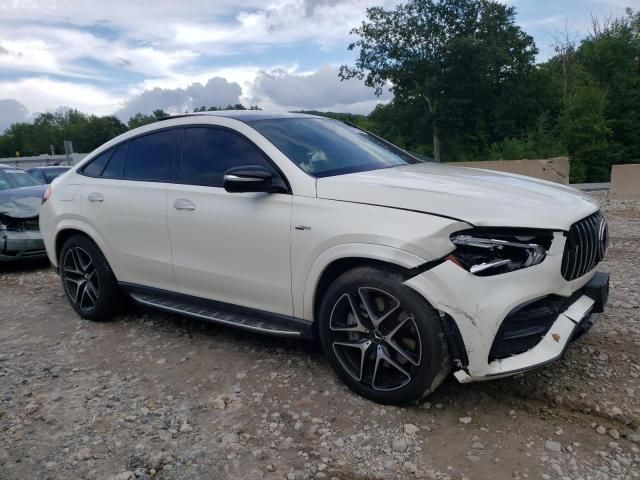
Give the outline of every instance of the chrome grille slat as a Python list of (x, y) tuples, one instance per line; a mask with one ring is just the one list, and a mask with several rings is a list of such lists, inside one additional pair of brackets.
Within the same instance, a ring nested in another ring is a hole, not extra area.
[(580, 277), (582, 274), (584, 257), (585, 247), (585, 240), (582, 229), (582, 224), (578, 223), (576, 226), (577, 237), (576, 248), (577, 256), (576, 277)]
[(572, 280), (580, 277), (593, 270), (602, 258), (600, 252), (600, 244), (599, 231), (601, 223), (605, 221), (599, 211), (573, 224), (567, 234), (567, 238), (561, 266), (561, 272), (564, 278), (568, 280)]
[(596, 243), (597, 236), (597, 232), (594, 227), (595, 223), (594, 219), (588, 216), (587, 220), (586, 225), (589, 235), (588, 234), (589, 246), (589, 251), (587, 271), (590, 271), (595, 265), (595, 255), (597, 247), (597, 241)]
[(580, 232), (580, 240), (581, 244), (580, 255), (580, 267), (579, 265), (580, 276), (584, 275), (588, 267), (587, 263), (588, 261), (588, 235), (584, 221), (577, 225)]

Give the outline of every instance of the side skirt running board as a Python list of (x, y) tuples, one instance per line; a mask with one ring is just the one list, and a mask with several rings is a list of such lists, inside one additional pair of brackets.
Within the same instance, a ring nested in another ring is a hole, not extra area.
[(313, 338), (311, 322), (296, 318), (212, 300), (146, 287), (125, 283), (119, 283), (120, 287), (137, 303), (164, 311), (225, 325), (245, 330), (274, 336), (309, 339)]

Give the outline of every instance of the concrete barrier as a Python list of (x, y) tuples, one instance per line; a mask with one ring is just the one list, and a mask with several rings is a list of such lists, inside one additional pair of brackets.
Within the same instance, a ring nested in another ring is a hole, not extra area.
[(611, 185), (609, 198), (616, 200), (640, 200), (640, 164), (622, 164), (612, 166), (611, 179)]
[(547, 159), (515, 160), (481, 161), (471, 162), (452, 162), (451, 165), (456, 166), (463, 166), (512, 173), (529, 176), (558, 183), (565, 184), (569, 184), (569, 178), (570, 166), (568, 157), (559, 157)]
[(0, 164), (6, 164), (17, 168), (26, 169), (40, 166), (57, 165), (74, 165), (81, 160), (88, 154), (85, 153), (73, 153), (68, 156), (66, 155), (51, 155), (45, 154), (34, 156), (0, 158)]

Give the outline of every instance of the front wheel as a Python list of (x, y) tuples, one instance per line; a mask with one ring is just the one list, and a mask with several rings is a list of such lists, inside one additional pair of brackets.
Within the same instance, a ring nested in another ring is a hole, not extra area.
[(319, 313), (319, 333), (324, 352), (339, 377), (355, 392), (376, 402), (387, 404), (405, 404), (418, 400), (437, 388), (452, 369), (446, 340), (436, 311), (416, 292), (403, 284), (404, 280), (401, 275), (393, 271), (367, 267), (358, 267), (340, 276), (329, 288), (323, 298)]
[(61, 250), (59, 261), (59, 270), (65, 293), (73, 309), (83, 318), (93, 320), (104, 320), (118, 313), (123, 304), (123, 298), (118, 287), (117, 282), (106, 259), (98, 247), (87, 237), (80, 235), (74, 235), (65, 242)]

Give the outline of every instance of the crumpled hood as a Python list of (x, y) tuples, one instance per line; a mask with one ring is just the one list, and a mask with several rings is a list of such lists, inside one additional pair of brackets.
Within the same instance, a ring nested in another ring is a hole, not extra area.
[(433, 163), (418, 164), (317, 179), (317, 198), (338, 200), (420, 211), (463, 220), (476, 226), (501, 226), (568, 230), (571, 224), (598, 210), (599, 204), (587, 195), (571, 187), (520, 175)]
[(38, 217), (44, 191), (48, 187), (45, 185), (38, 185), (36, 186), (19, 188), (7, 190), (0, 190), (0, 215), (4, 215), (18, 219)]

